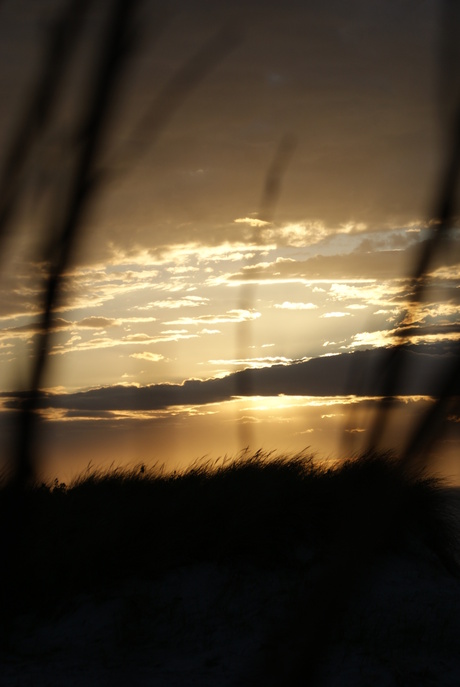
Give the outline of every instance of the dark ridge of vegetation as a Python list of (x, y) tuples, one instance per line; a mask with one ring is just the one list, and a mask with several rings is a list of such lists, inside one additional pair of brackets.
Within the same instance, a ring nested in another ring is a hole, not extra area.
[[(343, 554), (358, 567), (389, 553), (410, 550), (415, 541), (431, 549), (455, 574), (456, 536), (441, 482), (421, 475), (407, 473), (396, 459), (387, 454), (366, 455), (333, 468), (327, 468), (316, 463), (311, 455), (269, 457), (260, 451), (252, 456), (230, 462), (221, 467), (209, 465), (196, 466), (182, 473), (166, 474), (142, 466), (130, 471), (91, 472), (68, 486), (61, 484), (34, 486), (26, 492), (23, 503), (24, 523), (15, 557), (7, 568), (10, 579), (3, 579), (4, 589), (8, 590), (5, 613), (12, 614), (34, 611), (53, 614), (76, 594), (100, 592), (128, 577), (152, 578), (171, 568), (203, 561), (227, 563), (238, 561), (263, 567), (309, 565), (312, 561), (331, 563)], [(1, 493), (1, 506), (8, 496), (7, 487)]]

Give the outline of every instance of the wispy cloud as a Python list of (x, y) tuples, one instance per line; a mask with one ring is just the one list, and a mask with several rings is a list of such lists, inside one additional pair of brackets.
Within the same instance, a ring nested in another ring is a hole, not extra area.
[[(35, 320), (33, 321), (29, 321), (25, 324), (7, 328), (0, 330), (0, 338), (8, 340), (9, 339), (28, 340), (40, 333), (42, 330), (40, 322)], [(76, 324), (62, 318), (56, 318), (51, 321), (50, 330), (54, 332), (73, 328)]]
[(263, 228), (261, 235), (266, 242), (274, 243), (278, 246), (304, 247), (308, 245), (313, 245), (319, 243), (331, 233), (322, 221), (304, 221), (306, 222), (290, 223), (275, 227), (267, 227)]
[(168, 325), (197, 325), (205, 323), (210, 324), (232, 323), (255, 320), (261, 317), (261, 313), (253, 310), (239, 309), (232, 309), (221, 315), (208, 315), (198, 316), (194, 318), (190, 317), (183, 317), (164, 323)]
[(238, 218), (234, 220), (235, 223), (244, 224), (248, 225), (252, 227), (264, 227), (270, 224), (268, 222), (260, 219), (248, 217), (244, 217), (246, 218)]
[(133, 346), (173, 342), (197, 338), (199, 334), (189, 334), (177, 332), (168, 334), (151, 336), (144, 333), (138, 333), (125, 335), (117, 338), (113, 338), (108, 336), (91, 338), (87, 340), (81, 340), (81, 338), (68, 340), (67, 342), (56, 344), (51, 351), (51, 355), (67, 355), (74, 352), (93, 351), (100, 349), (110, 349), (118, 347)]
[(322, 318), (340, 318), (348, 316), (350, 316), (350, 313), (346, 312), (338, 311), (332, 311), (334, 312), (329, 312), (325, 313), (320, 316)]
[(80, 327), (97, 328), (104, 328), (112, 326), (118, 322), (116, 320), (104, 317), (91, 316), (81, 320), (76, 324)]
[(266, 356), (264, 357), (243, 358), (237, 359), (210, 359), (208, 362), (212, 365), (216, 365), (228, 367), (235, 367), (257, 369), (268, 367), (275, 365), (288, 365), (298, 361), (294, 361), (293, 359), (282, 356)]
[(170, 299), (153, 301), (144, 306), (137, 306), (136, 309), (141, 310), (153, 309), (157, 308), (162, 309), (175, 309), (185, 307), (196, 307), (208, 305), (209, 299), (196, 296), (186, 296), (185, 298), (179, 299)]
[(159, 362), (160, 360), (164, 360), (164, 356), (160, 354), (148, 352), (144, 352), (140, 353), (134, 353), (129, 356), (133, 358), (145, 360), (151, 362)]
[(198, 332), (199, 334), (208, 335), (212, 335), (221, 334), (222, 332), (218, 329), (213, 329), (203, 328)]
[(279, 304), (274, 304), (274, 308), (280, 309), (293, 310), (314, 310), (318, 308), (318, 306), (310, 302), (309, 303), (297, 302), (284, 301), (283, 303)]
[(161, 260), (163, 265), (174, 267), (181, 264), (202, 265), (206, 263), (233, 262), (238, 262), (260, 252), (264, 252), (271, 249), (275, 249), (277, 245), (263, 245), (253, 242), (246, 243), (241, 241), (223, 241), (215, 245), (211, 245), (197, 242), (193, 242), (163, 248)]

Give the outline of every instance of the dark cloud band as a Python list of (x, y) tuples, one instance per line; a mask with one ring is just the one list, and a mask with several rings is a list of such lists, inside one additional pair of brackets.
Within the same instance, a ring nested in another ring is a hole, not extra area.
[[(157, 384), (140, 387), (114, 385), (71, 394), (44, 394), (41, 407), (68, 410), (74, 417), (81, 413), (108, 411), (149, 411), (165, 409), (172, 406), (201, 405), (226, 401), (249, 390), (252, 396), (294, 395), (299, 396), (336, 396), (355, 395), (359, 397), (379, 396), (384, 393), (381, 380), (385, 378), (385, 365), (388, 358), (388, 349), (375, 349), (318, 358), (287, 365), (276, 365), (259, 369), (248, 369), (233, 373), (223, 378), (203, 380), (190, 379), (180, 384)], [(410, 346), (406, 350), (404, 373), (393, 391), (397, 396), (436, 396), (439, 390), (439, 382), (454, 359), (454, 347), (452, 343)], [(8, 395), (4, 403), (4, 408), (15, 409), (19, 407), (24, 394)], [(460, 382), (454, 393), (460, 395)]]

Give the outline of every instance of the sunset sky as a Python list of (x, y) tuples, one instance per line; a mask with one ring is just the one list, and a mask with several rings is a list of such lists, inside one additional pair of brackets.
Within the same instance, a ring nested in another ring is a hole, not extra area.
[[(413, 289), (409, 279), (421, 247), (433, 229), (435, 197), (447, 155), (451, 117), (450, 85), (458, 83), (458, 54), (450, 55), (449, 69), (440, 70), (444, 59), (442, 0), (359, 0), (214, 2), (143, 2), (134, 51), (127, 63), (99, 163), (103, 180), (85, 218), (53, 325), (52, 351), (46, 377), (41, 451), (46, 471), (66, 480), (87, 465), (164, 463), (168, 469), (187, 465), (200, 457), (232, 456), (244, 447), (293, 452), (309, 447), (322, 458), (335, 458), (362, 445), (376, 401), (381, 350), (399, 341), (396, 330), (403, 324), (412, 347), (385, 444), (398, 447), (434, 392), (433, 381), (452, 357), (460, 336), (458, 247), (451, 241), (433, 259), (425, 302), (407, 319)], [(23, 175), (21, 205), (1, 252), (0, 421), (5, 442), (13, 422), (16, 392), (27, 388), (37, 331), (43, 275), (43, 229), (52, 207), (66, 195), (75, 131), (109, 3), (95, 2), (60, 96), (59, 109), (38, 140)], [(61, 1), (23, 0), (0, 3), (0, 150), (3, 159), (27, 98), (41, 71), (46, 40), (53, 19), (67, 3)], [(146, 112), (157, 112), (165, 86), (224, 27), (230, 27), (229, 45), (156, 131), (138, 124)], [(440, 446), (447, 472), (454, 472), (460, 417), (452, 414), (446, 422), (449, 432)], [(234, 373), (247, 368), (255, 371), (243, 377)], [(263, 190), (274, 177), (272, 193)]]

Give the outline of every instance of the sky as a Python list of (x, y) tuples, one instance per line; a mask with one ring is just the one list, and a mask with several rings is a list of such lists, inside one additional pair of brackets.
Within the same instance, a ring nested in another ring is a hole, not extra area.
[[(421, 250), (436, 228), (436, 198), (450, 148), (453, 104), (458, 93), (458, 9), (444, 0), (350, 0), (264, 2), (144, 1), (136, 18), (130, 52), (111, 107), (95, 168), (97, 189), (85, 211), (52, 322), (52, 345), (43, 386), (40, 450), (43, 474), (69, 479), (87, 466), (157, 464), (172, 469), (237, 455), (246, 446), (271, 452), (313, 451), (321, 460), (332, 461), (363, 448), (377, 412), (385, 350), (404, 339), (410, 346), (383, 445), (400, 449), (437, 392), (437, 383), (456, 356), (459, 336), (458, 226), (456, 222), (430, 264), (423, 302), (414, 310), (411, 276)], [(82, 134), (78, 124), (96, 68), (109, 3), (93, 3), (63, 82), (56, 110), (37, 138), (20, 178), (20, 203), (5, 238), (0, 261), (0, 428), (6, 446), (10, 440), (20, 392), (28, 388), (39, 328), (47, 236), (65, 204)], [(42, 70), (49, 31), (67, 3), (62, 0), (5, 0), (0, 6), (0, 161), (3, 166), (17, 124)], [(444, 420), (446, 431), (435, 449), (445, 473), (455, 474), (460, 414), (452, 411)], [(198, 79), (183, 70), (204, 48), (211, 52)]]

